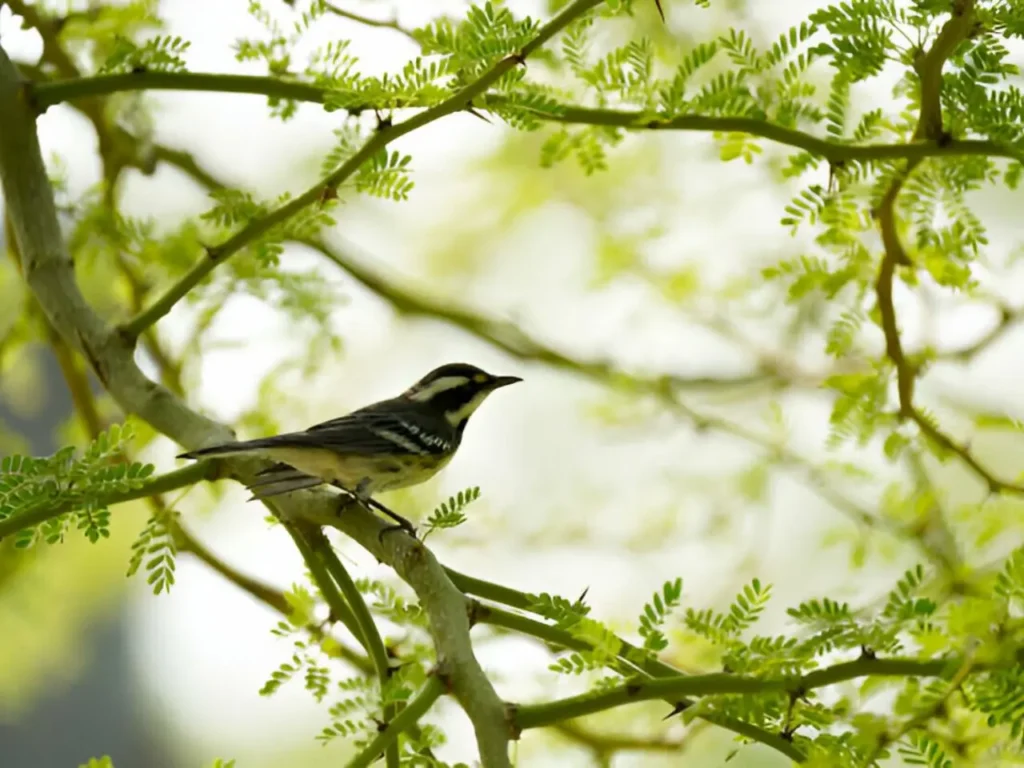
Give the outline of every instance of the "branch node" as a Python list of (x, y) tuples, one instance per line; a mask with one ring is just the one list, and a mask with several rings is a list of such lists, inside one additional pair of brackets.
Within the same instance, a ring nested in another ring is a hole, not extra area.
[(446, 665), (440, 661), (431, 671), (430, 674), (438, 679), (443, 685), (445, 693), (450, 695), (453, 691), (453, 687), (451, 675), (446, 669)]
[(473, 598), (467, 598), (466, 605), (468, 622), (471, 629), (484, 618), (485, 609), (479, 601)]
[(21, 86), (19, 95), (31, 112), (37, 116), (41, 115), (46, 112), (46, 107), (40, 108), (38, 99), (36, 95), (34, 84), (28, 80), (24, 80)]
[(139, 334), (132, 329), (123, 325), (118, 325), (113, 330), (113, 334), (124, 344), (129, 348), (134, 348), (137, 343)]
[(866, 645), (860, 645), (860, 659), (865, 660), (874, 660), (877, 658), (877, 654), (873, 649)]
[(338, 199), (338, 194), (336, 186), (330, 185), (326, 185), (321, 192), (318, 202), (318, 204), (322, 206), (331, 201)]
[(520, 705), (506, 701), (505, 706), (505, 719), (508, 726), (510, 739), (517, 741), (521, 738), (522, 729), (517, 724), (517, 716)]

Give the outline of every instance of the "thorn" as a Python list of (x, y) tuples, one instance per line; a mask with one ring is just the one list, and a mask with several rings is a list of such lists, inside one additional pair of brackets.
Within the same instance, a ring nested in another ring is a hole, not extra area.
[(380, 111), (374, 108), (374, 113), (377, 120), (377, 126), (376, 130), (379, 132), (387, 129), (392, 126), (392, 118), (390, 115), (386, 116), (382, 116)]
[(332, 186), (325, 186), (320, 195), (318, 200), (318, 204), (322, 205), (329, 201), (338, 199), (338, 195), (336, 187)]
[(521, 735), (521, 729), (516, 725), (516, 721), (519, 705), (514, 703), (505, 703), (505, 720), (509, 730), (509, 738), (513, 741), (518, 741)]
[(685, 700), (681, 700), (675, 704), (673, 708), (662, 720), (667, 720), (683, 712), (691, 706), (692, 706), (692, 702)]
[(860, 646), (861, 655), (861, 659), (869, 660), (873, 660), (877, 658), (875, 651), (869, 647), (865, 645)]
[(666, 17), (660, 0), (654, 0), (656, 8), (661, 19), (663, 23), (666, 23)]
[(494, 124), (487, 117), (479, 112), (471, 106), (467, 106), (465, 109), (468, 113), (489, 124)]

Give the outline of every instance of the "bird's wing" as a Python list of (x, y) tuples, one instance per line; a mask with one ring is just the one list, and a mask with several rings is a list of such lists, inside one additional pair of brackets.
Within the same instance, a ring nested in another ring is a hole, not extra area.
[(384, 454), (427, 455), (451, 451), (454, 435), (447, 423), (439, 419), (432, 429), (423, 429), (421, 416), (415, 407), (402, 399), (373, 404), (344, 416), (314, 425), (304, 432), (281, 437), (298, 438), (294, 445), (319, 445), (330, 448), (340, 453), (351, 453), (363, 455)]

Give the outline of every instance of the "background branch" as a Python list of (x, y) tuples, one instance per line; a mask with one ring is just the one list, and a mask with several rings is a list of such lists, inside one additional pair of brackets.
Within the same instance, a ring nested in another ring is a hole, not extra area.
[[(940, 430), (928, 416), (913, 403), (917, 366), (905, 355), (900, 336), (893, 299), (893, 286), (898, 266), (913, 266), (899, 238), (896, 208), (898, 199), (906, 180), (919, 164), (921, 159), (907, 161), (903, 169), (897, 171), (885, 192), (876, 213), (884, 248), (875, 287), (879, 312), (886, 345), (886, 353), (896, 370), (900, 417), (914, 422), (929, 441), (944, 451), (956, 455), (983, 480), (992, 494), (1003, 491), (1024, 495), (1024, 485), (1001, 480), (979, 462), (964, 444), (958, 442)], [(959, 45), (968, 38), (976, 21), (974, 0), (957, 0), (950, 18), (942, 27), (931, 47), (921, 55), (915, 65), (920, 81), (921, 104), (918, 121), (913, 136), (914, 141), (926, 140), (941, 141), (944, 135), (941, 100), (943, 66)]]

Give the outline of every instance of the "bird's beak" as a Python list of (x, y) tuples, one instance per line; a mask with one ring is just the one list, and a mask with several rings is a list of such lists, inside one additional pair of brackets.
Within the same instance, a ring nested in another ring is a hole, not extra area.
[(496, 389), (522, 381), (521, 378), (514, 376), (495, 376), (492, 380), (490, 389)]

